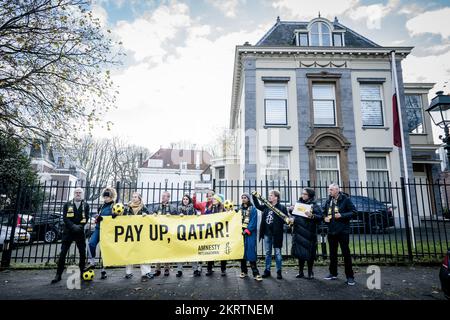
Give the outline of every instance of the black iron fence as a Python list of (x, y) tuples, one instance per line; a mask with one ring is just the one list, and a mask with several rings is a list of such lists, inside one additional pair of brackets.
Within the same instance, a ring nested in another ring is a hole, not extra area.
[[(351, 222), (350, 247), (354, 259), (366, 262), (384, 261), (388, 262), (439, 261), (450, 246), (450, 216), (449, 211), (450, 181), (441, 180), (434, 182), (420, 180), (402, 181), (379, 184), (348, 183), (341, 185), (342, 191), (350, 196), (357, 210)], [(85, 191), (86, 200), (90, 206), (91, 218), (85, 227), (87, 241), (94, 229), (97, 209), (102, 203), (100, 196), (103, 187), (53, 183), (30, 186), (20, 185), (12, 190), (0, 185), (0, 190), (7, 190), (6, 194), (0, 195), (0, 232), (1, 266), (6, 267), (16, 264), (54, 264), (58, 258), (63, 227), (62, 210), (64, 203), (72, 198), (75, 187), (80, 187)], [(266, 181), (213, 181), (211, 187), (227, 199), (232, 200), (237, 206), (241, 193), (249, 193), (256, 190), (266, 197), (271, 189), (280, 190), (282, 203), (289, 206), (295, 204), (305, 186), (316, 190), (317, 201), (320, 205), (327, 199), (328, 183), (314, 184), (309, 182), (289, 181), (272, 182)], [(134, 186), (124, 185), (118, 182), (115, 186), (118, 192), (118, 201), (125, 203), (129, 201), (134, 190), (140, 192), (147, 207), (151, 210), (153, 206), (157, 206), (164, 191), (171, 193), (171, 202), (178, 205), (185, 193), (193, 194), (195, 190), (188, 184), (171, 183)], [(327, 259), (327, 226), (321, 223), (318, 227), (318, 259)], [(290, 257), (292, 243), (291, 230), (286, 227), (282, 254)], [(68, 262), (77, 259), (77, 252), (74, 244), (68, 254)], [(197, 190), (197, 201), (206, 201), (206, 190)], [(263, 242), (258, 241), (258, 255), (262, 257), (264, 253)]]

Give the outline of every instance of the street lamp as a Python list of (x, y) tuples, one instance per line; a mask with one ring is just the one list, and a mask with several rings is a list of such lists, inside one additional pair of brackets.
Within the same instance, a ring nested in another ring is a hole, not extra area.
[(444, 130), (444, 138), (441, 134), (439, 137), (444, 143), (444, 148), (447, 153), (447, 169), (450, 170), (450, 136), (449, 132), (450, 120), (450, 95), (444, 95), (442, 91), (436, 92), (436, 97), (433, 98), (430, 105), (426, 110), (429, 114), (435, 124)]

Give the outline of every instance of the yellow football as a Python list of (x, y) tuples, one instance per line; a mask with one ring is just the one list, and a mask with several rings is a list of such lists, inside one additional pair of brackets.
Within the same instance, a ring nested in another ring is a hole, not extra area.
[(225, 200), (224, 203), (224, 207), (226, 211), (230, 211), (234, 210), (234, 203), (230, 200)]
[(123, 215), (125, 210), (125, 208), (123, 204), (121, 203), (116, 203), (115, 205), (114, 203), (112, 210), (114, 214), (119, 215)]
[(94, 279), (95, 275), (95, 274), (94, 270), (90, 269), (86, 271), (82, 274), (83, 280), (88, 281), (92, 281)]

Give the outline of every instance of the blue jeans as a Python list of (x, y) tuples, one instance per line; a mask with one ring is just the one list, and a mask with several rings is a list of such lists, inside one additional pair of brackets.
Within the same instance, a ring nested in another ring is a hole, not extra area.
[[(272, 257), (272, 255), (273, 237), (264, 236), (265, 256), (265, 270), (270, 271), (271, 267)], [(278, 271), (276, 272), (281, 271), (282, 265), (282, 261), (281, 248), (274, 248), (275, 252), (276, 270)]]
[(96, 254), (96, 248), (100, 240), (100, 229), (96, 227), (89, 241), (89, 244), (90, 258), (94, 261)]

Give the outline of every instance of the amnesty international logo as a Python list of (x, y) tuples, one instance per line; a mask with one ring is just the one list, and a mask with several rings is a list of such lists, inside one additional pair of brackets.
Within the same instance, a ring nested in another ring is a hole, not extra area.
[(224, 251), (226, 255), (229, 255), (231, 252), (231, 247), (230, 242), (227, 242), (225, 247), (225, 251)]

